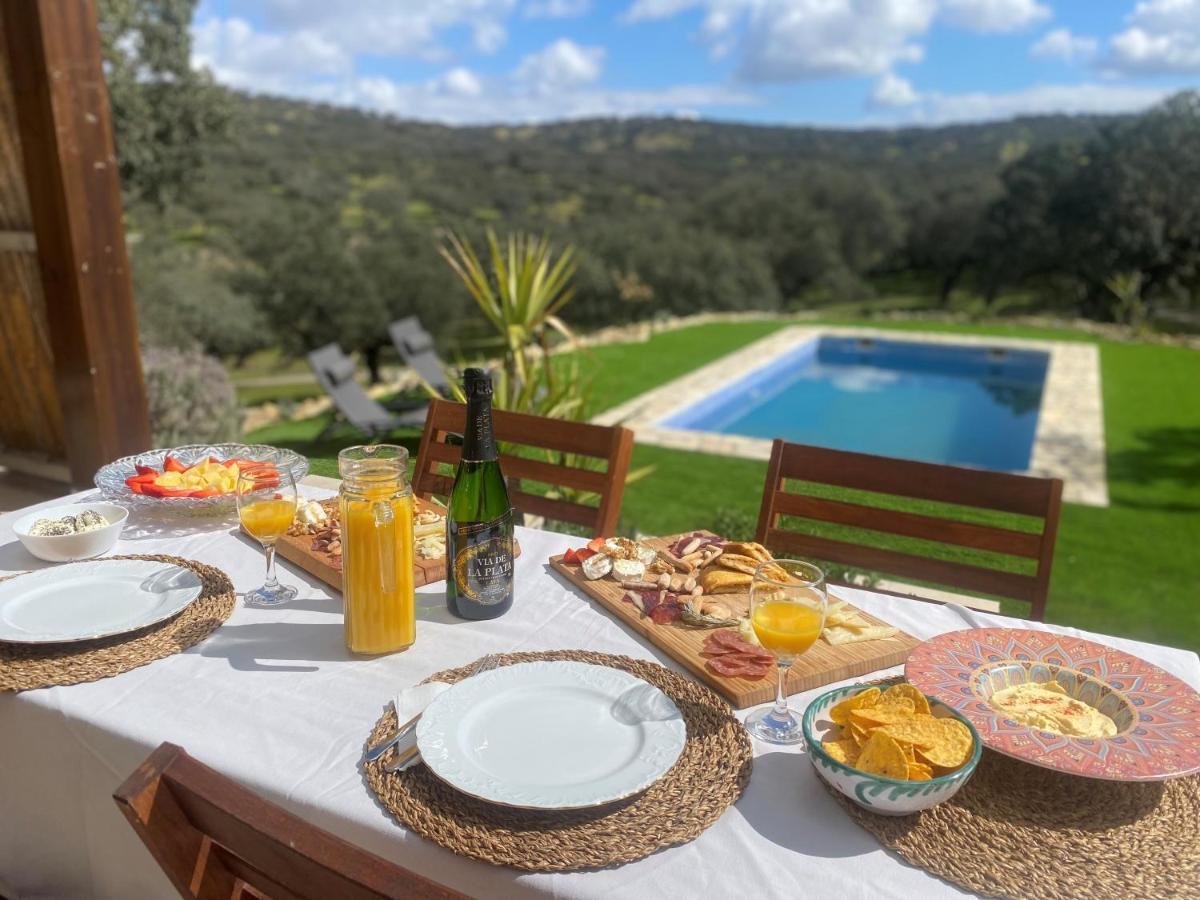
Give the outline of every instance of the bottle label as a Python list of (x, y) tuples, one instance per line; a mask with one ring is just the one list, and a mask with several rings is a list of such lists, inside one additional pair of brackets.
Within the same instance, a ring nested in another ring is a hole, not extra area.
[(506, 599), (512, 590), (513, 576), (513, 537), (512, 510), (486, 523), (454, 523), (455, 534), (451, 545), (457, 548), (454, 561), (455, 590), (459, 596), (483, 605), (495, 605)]

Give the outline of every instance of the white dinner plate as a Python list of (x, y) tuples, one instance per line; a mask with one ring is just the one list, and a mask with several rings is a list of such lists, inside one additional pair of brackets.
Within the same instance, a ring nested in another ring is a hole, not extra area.
[(161, 562), (123, 559), (85, 561), (27, 573), (0, 583), (0, 641), (20, 643), (51, 643), (87, 640), (130, 632), (162, 621), (185, 609), (202, 591), (201, 578), (191, 570)]
[(533, 809), (574, 809), (606, 804), (642, 792), (665, 774), (677, 760), (686, 742), (686, 725), (676, 705), (661, 690), (620, 669), (569, 661), (536, 661), (493, 669), (452, 686), (428, 705), (417, 727), (417, 743), (422, 759), (437, 777), (464, 793), (499, 805)]

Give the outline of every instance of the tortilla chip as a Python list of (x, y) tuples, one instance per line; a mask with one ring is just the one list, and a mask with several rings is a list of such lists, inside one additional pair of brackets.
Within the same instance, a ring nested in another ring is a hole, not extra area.
[(970, 758), (974, 745), (970, 730), (959, 720), (953, 718), (935, 719), (942, 729), (942, 734), (936, 742), (928, 746), (918, 748), (918, 755), (931, 764), (940, 768), (955, 769), (961, 766)]
[(861, 771), (880, 775), (891, 778), (907, 780), (909, 768), (902, 748), (891, 736), (877, 730), (863, 746), (855, 767)]
[(898, 698), (891, 704), (887, 706), (860, 707), (851, 711), (850, 716), (852, 722), (856, 721), (870, 727), (905, 721), (913, 718), (914, 712), (912, 701), (906, 698)]
[(910, 762), (908, 768), (908, 780), (913, 781), (920, 781), (931, 780), (933, 776), (931, 767), (922, 763), (916, 763)]
[(821, 746), (831, 758), (850, 766), (854, 766), (860, 755), (859, 745), (851, 737), (842, 737), (823, 741)]
[(885, 691), (880, 700), (880, 705), (888, 705), (897, 698), (909, 698), (912, 702), (917, 715), (930, 715), (931, 711), (927, 698), (918, 690), (909, 683), (900, 683), (889, 688)]
[(839, 702), (829, 709), (829, 718), (838, 725), (847, 725), (850, 721), (849, 714), (851, 710), (875, 705), (881, 695), (879, 687), (871, 687)]

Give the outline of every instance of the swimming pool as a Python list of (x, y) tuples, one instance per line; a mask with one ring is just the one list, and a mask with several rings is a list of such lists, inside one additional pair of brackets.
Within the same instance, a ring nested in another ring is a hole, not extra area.
[(1042, 351), (824, 335), (811, 339), (659, 421), (661, 427), (769, 439), (777, 438), (840, 449), (927, 461), (1013, 471), (1028, 469), (1035, 436), (1049, 356)]

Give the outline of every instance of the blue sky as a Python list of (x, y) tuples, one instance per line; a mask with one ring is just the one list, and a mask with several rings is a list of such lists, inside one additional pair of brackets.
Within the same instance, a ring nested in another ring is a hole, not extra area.
[(1144, 108), (1177, 89), (1200, 85), (1200, 0), (699, 0), (203, 0), (193, 24), (195, 63), (209, 68), (220, 82), (249, 90), (353, 105), (403, 117), (458, 123), (528, 122), (605, 115), (673, 115), (766, 123), (859, 126), (943, 123), (1004, 118), (1025, 113), (1130, 111)]

